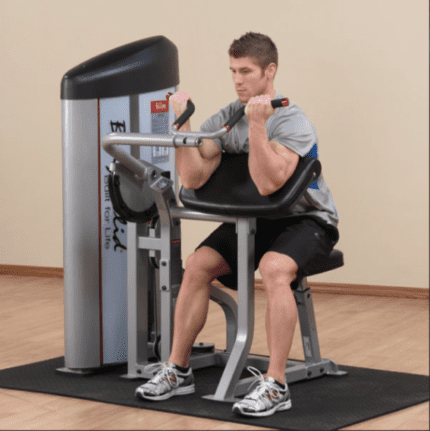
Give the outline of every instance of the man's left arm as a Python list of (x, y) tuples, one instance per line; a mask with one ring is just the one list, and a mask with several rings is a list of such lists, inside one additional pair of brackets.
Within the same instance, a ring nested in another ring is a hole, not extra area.
[(260, 194), (265, 196), (273, 193), (282, 187), (293, 174), (297, 166), (299, 159), (299, 155), (288, 148), (275, 141), (269, 141), (266, 129), (266, 122), (275, 111), (271, 106), (271, 101), (269, 96), (258, 96), (251, 99), (248, 103), (245, 112), (248, 118), (249, 124), (249, 164), (250, 174)]

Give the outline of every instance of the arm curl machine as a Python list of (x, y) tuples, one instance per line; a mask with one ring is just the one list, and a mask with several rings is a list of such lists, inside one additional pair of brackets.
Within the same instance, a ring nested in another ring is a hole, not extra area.
[[(244, 366), (251, 365), (261, 370), (267, 370), (269, 358), (250, 354), (254, 328), (254, 237), (256, 230), (256, 218), (288, 213), (288, 209), (294, 207), (311, 183), (321, 174), (321, 163), (316, 159), (302, 157), (292, 177), (281, 189), (269, 196), (260, 195), (249, 174), (246, 155), (224, 155), (221, 165), (204, 186), (197, 190), (181, 189), (179, 196), (185, 207), (179, 207), (169, 173), (146, 161), (137, 159), (120, 147), (124, 145), (141, 146), (192, 147), (201, 145), (202, 139), (214, 139), (228, 133), (244, 114), (243, 107), (216, 133), (180, 132), (180, 127), (194, 113), (194, 105), (189, 101), (187, 110), (172, 126), (172, 134), (159, 135), (135, 133), (111, 133), (102, 137), (101, 142), (105, 151), (116, 159), (110, 166), (109, 190), (114, 209), (128, 224), (127, 236), (128, 364), (127, 378), (151, 378), (144, 370), (155, 354), (163, 363), (169, 359), (172, 340), (175, 302), (182, 281), (181, 240), (180, 219), (198, 220), (235, 223), (238, 236), (238, 303), (223, 289), (211, 285), (210, 298), (222, 307), (227, 322), (226, 350), (220, 351), (206, 345), (193, 349), (190, 364), (194, 369), (216, 365), (225, 366), (224, 371), (215, 394), (204, 397), (212, 400), (232, 402), (239, 396), (245, 394), (255, 378), (239, 379)], [(296, 281), (295, 299), (297, 303), (305, 358), (304, 362), (289, 362), (286, 371), (287, 383), (329, 375), (345, 375), (333, 361), (321, 358), (318, 340), (311, 292), (305, 278)], [(335, 249), (327, 261), (321, 263), (321, 270), (308, 275), (325, 272), (343, 265), (343, 254)], [(288, 106), (288, 99), (272, 101), (272, 107)], [(231, 188), (233, 172), (236, 185)]]

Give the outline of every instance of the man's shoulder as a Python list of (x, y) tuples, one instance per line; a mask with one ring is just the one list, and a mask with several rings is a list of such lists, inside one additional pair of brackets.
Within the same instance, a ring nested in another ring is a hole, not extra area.
[[(280, 116), (286, 117), (289, 116), (304, 115), (304, 113), (302, 109), (295, 103), (289, 99), (289, 105), (286, 107), (277, 108), (276, 113)], [(277, 92), (275, 96), (275, 99), (282, 99), (286, 97), (282, 94)]]
[[(288, 122), (291, 126), (295, 124), (302, 126), (305, 125), (311, 126), (311, 122), (302, 109), (296, 104), (290, 100), (288, 106), (286, 107), (277, 108), (275, 113), (272, 117), (273, 119), (272, 126), (275, 127), (281, 123)], [(276, 99), (286, 97), (281, 94), (277, 92), (275, 97)]]

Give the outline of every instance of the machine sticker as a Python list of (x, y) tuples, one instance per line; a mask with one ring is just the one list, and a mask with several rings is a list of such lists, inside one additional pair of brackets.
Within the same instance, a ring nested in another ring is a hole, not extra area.
[[(160, 100), (158, 101), (151, 101), (151, 134), (169, 134), (169, 104), (167, 100)], [(152, 149), (151, 159), (151, 163), (155, 164), (167, 162), (169, 161), (169, 148), (167, 147), (153, 146)]]
[(307, 357), (311, 357), (312, 355), (312, 353), (310, 339), (309, 337), (303, 337), (303, 345), (305, 353), (305, 354)]
[(125, 121), (119, 122), (121, 121), (115, 121), (117, 122), (111, 121), (110, 120), (110, 125), (112, 133), (113, 132), (126, 133), (126, 125)]
[[(101, 330), (103, 339), (102, 352), (103, 363), (106, 364), (127, 361), (127, 333), (127, 224), (114, 211), (109, 193), (108, 180), (110, 174), (109, 167), (114, 158), (101, 148), (100, 153), (100, 189), (101, 225), (102, 229), (100, 237), (101, 241), (101, 256), (102, 296), (101, 300), (102, 312)], [(100, 137), (112, 132), (121, 133), (130, 133), (130, 105), (129, 96), (124, 97), (100, 99)], [(130, 152), (129, 147), (122, 147), (125, 151)]]

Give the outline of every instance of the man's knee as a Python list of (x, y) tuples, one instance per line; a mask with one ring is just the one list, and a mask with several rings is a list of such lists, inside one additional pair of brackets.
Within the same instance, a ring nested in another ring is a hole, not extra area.
[(198, 249), (187, 258), (185, 270), (186, 276), (203, 277), (208, 278), (210, 282), (222, 275), (227, 274), (230, 270), (229, 266), (221, 255), (217, 252), (209, 247), (204, 246)]
[(293, 259), (286, 255), (275, 252), (267, 252), (260, 261), (259, 268), (261, 274), (263, 278), (263, 282), (266, 289), (286, 284), (289, 286), (297, 277), (298, 265)]

